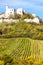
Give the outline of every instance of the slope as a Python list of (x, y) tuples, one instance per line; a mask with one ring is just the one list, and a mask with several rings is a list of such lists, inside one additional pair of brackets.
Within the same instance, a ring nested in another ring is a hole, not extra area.
[(33, 56), (32, 57), (36, 59), (34, 60), (42, 60), (43, 58), (43, 41), (37, 40), (33, 40), (29, 38), (11, 38), (7, 39), (0, 39), (0, 56), (6, 54), (10, 55), (14, 58), (17, 59), (25, 59), (29, 57), (29, 56)]

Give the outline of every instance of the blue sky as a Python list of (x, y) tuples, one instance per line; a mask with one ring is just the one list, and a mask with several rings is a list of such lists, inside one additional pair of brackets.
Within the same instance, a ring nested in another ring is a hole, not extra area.
[(34, 13), (39, 16), (39, 17), (43, 19), (43, 0), (0, 0), (0, 13), (5, 12), (5, 6), (8, 5), (10, 7), (12, 7), (16, 9), (18, 8), (22, 8), (26, 10), (26, 11), (30, 13)]

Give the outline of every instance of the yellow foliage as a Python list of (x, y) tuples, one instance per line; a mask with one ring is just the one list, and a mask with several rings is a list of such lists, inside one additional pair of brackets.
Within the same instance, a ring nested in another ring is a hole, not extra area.
[(4, 61), (0, 60), (0, 65), (4, 65)]

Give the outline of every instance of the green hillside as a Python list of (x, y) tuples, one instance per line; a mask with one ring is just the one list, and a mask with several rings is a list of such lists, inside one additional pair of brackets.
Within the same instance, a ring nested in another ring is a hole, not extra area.
[(18, 23), (13, 23), (13, 22), (9, 24), (7, 23), (1, 23), (0, 26), (0, 38), (14, 38), (17, 37), (15, 38), (20, 37), (25, 37), (26, 39), (26, 37), (34, 39), (43, 40), (43, 24), (39, 24), (31, 23), (27, 23), (23, 21), (19, 20), (21, 21)]
[(31, 23), (27, 23), (22, 20), (21, 19), (19, 23), (13, 23), (13, 22), (9, 24), (10, 23), (6, 23), (4, 22), (0, 24), (0, 65), (43, 65), (43, 60), (42, 62), (43, 58), (43, 23), (39, 24)]
[(0, 56), (6, 54), (11, 55), (13, 58), (18, 59), (25, 59), (29, 57), (29, 56), (33, 56), (31, 57), (35, 58), (36, 62), (38, 60), (42, 60), (43, 58), (43, 41), (38, 40), (34, 40), (27, 38), (13, 38), (11, 39), (0, 39)]

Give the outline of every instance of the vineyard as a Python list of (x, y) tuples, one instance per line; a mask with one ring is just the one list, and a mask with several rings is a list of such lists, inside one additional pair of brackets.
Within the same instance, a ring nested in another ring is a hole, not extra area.
[(31, 57), (35, 58), (36, 61), (39, 60), (43, 59), (43, 41), (37, 40), (33, 40), (29, 38), (11, 38), (7, 39), (0, 39), (0, 56), (5, 55), (3, 54), (7, 54), (11, 56), (16, 59), (23, 59), (23, 60), (29, 57), (29, 56), (33, 56)]

